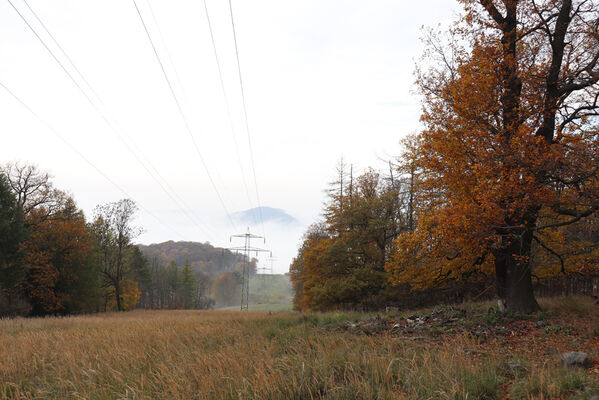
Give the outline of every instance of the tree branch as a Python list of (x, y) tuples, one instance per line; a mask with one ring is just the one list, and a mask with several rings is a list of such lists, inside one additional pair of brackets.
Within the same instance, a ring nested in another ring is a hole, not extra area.
[(501, 14), (494, 4), (493, 5), (492, 0), (480, 0), (482, 5), (492, 18), (497, 24), (502, 25), (505, 23), (505, 17), (501, 15)]
[(535, 235), (533, 235), (533, 239), (543, 248), (550, 253), (556, 257), (560, 260), (562, 274), (565, 274), (565, 266), (564, 261), (562, 256), (550, 248), (546, 245)]

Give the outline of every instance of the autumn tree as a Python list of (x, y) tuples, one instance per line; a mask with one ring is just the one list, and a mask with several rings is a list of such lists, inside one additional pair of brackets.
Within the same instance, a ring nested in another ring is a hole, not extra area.
[[(311, 264), (309, 258), (307, 266), (305, 261), (306, 253), (310, 256), (312, 249), (317, 248), (320, 242), (324, 240), (328, 237), (324, 224), (312, 224), (306, 232), (303, 237), (302, 243), (297, 254), (293, 259), (289, 270), (292, 287), (294, 292), (293, 303), (293, 309), (298, 311), (309, 310), (314, 306), (311, 289), (310, 288), (314, 285), (313, 280), (319, 275), (313, 270), (315, 265)], [(310, 281), (307, 287), (305, 282)]]
[[(33, 165), (16, 163), (3, 166), (1, 175), (6, 175), (6, 182), (20, 212), (28, 233), (27, 237), (21, 244), (19, 250), (18, 276), (12, 275), (12, 293), (18, 293), (22, 302), (26, 302), (28, 311), (23, 308), (21, 312), (29, 312), (36, 315), (90, 311), (98, 311), (99, 289), (98, 272), (92, 256), (92, 239), (87, 229), (85, 218), (82, 211), (77, 208), (73, 199), (64, 192), (53, 187), (48, 173), (43, 172)], [(20, 235), (15, 232), (15, 239)]]
[(124, 278), (119, 285), (120, 301), (120, 305), (117, 304), (116, 289), (113, 287), (108, 287), (106, 302), (106, 311), (125, 311), (131, 310), (138, 304), (141, 294), (138, 282), (132, 279)]
[(95, 238), (103, 280), (105, 287), (110, 289), (110, 294), (114, 299), (116, 310), (121, 311), (126, 310), (123, 301), (123, 282), (127, 281), (127, 286), (131, 292), (133, 284), (129, 282), (136, 276), (137, 272), (136, 246), (131, 241), (140, 234), (141, 230), (133, 225), (133, 220), (137, 207), (131, 199), (124, 199), (119, 201), (96, 207), (94, 221), (91, 228)]
[(421, 65), (418, 82), (424, 98), (422, 120), (426, 127), (418, 136), (413, 155), (420, 169), (422, 206), (416, 232), (403, 234), (396, 242), (396, 249), (387, 269), (393, 272), (395, 282), (411, 282), (415, 288), (425, 288), (448, 279), (461, 279), (473, 274), (495, 274), (498, 295), (512, 311), (530, 312), (538, 309), (532, 286), (531, 257), (534, 248), (555, 252), (546, 241), (548, 233), (563, 234), (558, 228), (577, 223), (594, 215), (599, 208), (599, 189), (597, 173), (599, 162), (599, 135), (597, 117), (599, 109), (599, 3), (588, 0), (462, 0), (465, 10), (464, 18), (449, 31), (445, 42), (433, 35), (429, 37), (427, 57)]
[(380, 307), (390, 300), (388, 289), (389, 273), (384, 269), (395, 239), (402, 231), (408, 229), (406, 216), (407, 204), (401, 201), (401, 183), (390, 177), (386, 179), (380, 173), (370, 169), (354, 178), (351, 166), (349, 178), (344, 175), (345, 168), (342, 163), (337, 170), (338, 177), (329, 190), (324, 212), (324, 222), (312, 225), (306, 234), (297, 256), (293, 261), (290, 267), (291, 280), (295, 291), (294, 307), (303, 310), (340, 308), (373, 308)]
[[(125, 277), (122, 282), (121, 289), (122, 306), (123, 310), (131, 310), (139, 304), (142, 294), (141, 286), (148, 285), (151, 281), (151, 274), (148, 266), (148, 262), (138, 246), (132, 245), (127, 250), (125, 254), (125, 262), (127, 266)], [(107, 304), (109, 310), (118, 310), (115, 293), (116, 289), (112, 286), (107, 293), (109, 300)]]
[[(40, 171), (38, 167), (30, 164), (10, 163), (0, 166), (0, 173), (4, 178), (5, 187), (14, 199), (25, 228), (28, 233), (36, 229), (31, 224), (49, 217), (60, 208), (66, 197), (64, 193), (55, 189), (50, 181), (50, 174)], [(13, 258), (10, 267), (6, 264), (3, 270), (3, 287), (10, 303), (17, 292), (21, 292), (20, 280), (26, 275), (26, 267)], [(18, 241), (23, 239), (23, 234), (15, 231), (14, 240)], [(34, 210), (38, 210), (36, 218), (27, 218)], [(40, 207), (44, 207), (45, 212), (43, 216), (39, 213)], [(7, 204), (6, 212), (15, 209)], [(24, 257), (25, 252), (21, 250), (17, 253)], [(14, 242), (9, 235), (6, 240)]]
[[(69, 198), (64, 192), (59, 190), (54, 187), (50, 179), (50, 174), (42, 171), (36, 166), (31, 164), (13, 163), (9, 163), (4, 165), (1, 169), (8, 179), (8, 183), (13, 193), (16, 197), (17, 203), (22, 209), (25, 215), (29, 215), (33, 210), (38, 210), (38, 216), (30, 222), (40, 222), (50, 217), (61, 209)], [(39, 213), (39, 209), (43, 209), (45, 213), (43, 215)]]
[(32, 307), (32, 314), (37, 315), (63, 313), (86, 310), (85, 303), (92, 302), (98, 284), (97, 271), (90, 259), (92, 248), (92, 238), (87, 229), (83, 213), (75, 205), (73, 199), (67, 199), (61, 209), (54, 209), (51, 214), (42, 206), (31, 209), (27, 217), (28, 224), (35, 227), (24, 245), (26, 275), (22, 282), (23, 289)]

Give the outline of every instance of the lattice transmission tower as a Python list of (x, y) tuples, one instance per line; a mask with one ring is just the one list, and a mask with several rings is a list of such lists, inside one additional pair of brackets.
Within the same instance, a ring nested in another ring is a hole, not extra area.
[(244, 246), (232, 247), (229, 249), (232, 250), (243, 252), (244, 256), (244, 260), (242, 273), (241, 294), (241, 310), (249, 310), (249, 286), (250, 266), (251, 262), (250, 255), (254, 251), (257, 257), (259, 252), (269, 252), (272, 258), (272, 252), (269, 250), (259, 248), (251, 246), (251, 239), (263, 239), (265, 244), (265, 237), (251, 234), (248, 227), (247, 233), (243, 234), (231, 235), (230, 240), (231, 243), (233, 238), (244, 238)]

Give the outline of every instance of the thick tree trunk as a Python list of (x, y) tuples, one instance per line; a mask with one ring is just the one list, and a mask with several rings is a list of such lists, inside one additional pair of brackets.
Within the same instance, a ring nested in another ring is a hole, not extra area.
[(517, 236), (512, 236), (504, 239), (506, 245), (494, 252), (497, 289), (499, 298), (504, 301), (506, 308), (512, 312), (531, 313), (540, 309), (533, 292), (532, 279), (530, 267), (530, 253), (532, 241), (532, 233), (525, 232)]
[(540, 309), (535, 297), (533, 291), (530, 267), (528, 263), (515, 263), (507, 267), (507, 274), (505, 296), (505, 300), (507, 309), (512, 312), (531, 313)]

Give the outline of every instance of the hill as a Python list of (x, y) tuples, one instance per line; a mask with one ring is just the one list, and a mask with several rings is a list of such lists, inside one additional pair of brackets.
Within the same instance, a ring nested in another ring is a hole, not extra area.
[(263, 222), (273, 222), (284, 225), (298, 225), (299, 221), (281, 209), (262, 206), (264, 207), (258, 207), (230, 214), (232, 218), (242, 223), (246, 224), (255, 225), (260, 219), (262, 217)]
[[(185, 241), (166, 241), (168, 242), (146, 245), (137, 245), (149, 262), (163, 264), (174, 261), (176, 265), (183, 265), (187, 259), (196, 272), (201, 272), (211, 276), (216, 276), (228, 271), (233, 271), (238, 269), (239, 264), (245, 260), (243, 255), (234, 253), (227, 249), (215, 247), (208, 243), (204, 243)], [(251, 263), (252, 267), (251, 270), (254, 274), (256, 267), (256, 263), (253, 259)]]

